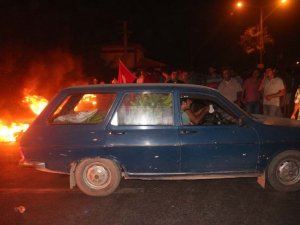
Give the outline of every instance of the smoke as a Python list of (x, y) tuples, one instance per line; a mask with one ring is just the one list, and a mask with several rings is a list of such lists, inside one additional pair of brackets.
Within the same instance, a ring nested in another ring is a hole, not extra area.
[(26, 107), (22, 101), (25, 95), (37, 95), (45, 97), (49, 100), (61, 89), (65, 87), (83, 84), (87, 84), (83, 71), (82, 60), (80, 57), (72, 55), (69, 51), (60, 49), (41, 52), (24, 47), (13, 45), (8, 45), (0, 48), (0, 89), (1, 93), (0, 104), (0, 119), (5, 118), (13, 121), (15, 117), (21, 118), (24, 117), (28, 114)]
[(69, 86), (86, 83), (85, 78), (82, 72), (82, 61), (80, 57), (76, 57), (67, 52), (56, 50), (41, 54), (37, 54), (31, 62), (30, 62), (27, 73), (23, 84), (24, 88), (25, 94), (35, 94), (40, 95), (49, 99), (62, 88)]

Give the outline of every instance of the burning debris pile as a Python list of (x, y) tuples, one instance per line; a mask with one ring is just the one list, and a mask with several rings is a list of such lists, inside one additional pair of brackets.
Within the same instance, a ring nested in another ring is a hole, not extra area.
[[(14, 142), (16, 141), (18, 136), (23, 132), (25, 132), (29, 125), (28, 123), (18, 122), (12, 122), (8, 124), (8, 122), (2, 121), (0, 118), (0, 142)], [(34, 95), (32, 96), (28, 95), (24, 97), (23, 102), (27, 104), (34, 114), (37, 115), (45, 108), (48, 103), (48, 100), (40, 96)]]
[(0, 142), (15, 142), (17, 138), (18, 135), (23, 132), (29, 127), (29, 124), (23, 123), (17, 123), (13, 122), (13, 123), (7, 125), (2, 121), (0, 119)]
[(23, 100), (23, 102), (28, 104), (30, 108), (35, 115), (39, 115), (42, 111), (47, 105), (49, 101), (41, 96), (33, 95), (26, 95)]
[(45, 108), (48, 103), (48, 99), (52, 98), (60, 89), (65, 87), (83, 84), (87, 83), (82, 71), (81, 59), (63, 51), (53, 51), (41, 53), (29, 51), (26, 55), (21, 53), (17, 54), (13, 54), (5, 49), (1, 55), (0, 72), (0, 88), (2, 97), (0, 100), (0, 142), (15, 142), (20, 134), (26, 130), (38, 114)]

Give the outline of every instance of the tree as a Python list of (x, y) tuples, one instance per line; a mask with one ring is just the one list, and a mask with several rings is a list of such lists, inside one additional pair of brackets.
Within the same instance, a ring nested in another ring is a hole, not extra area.
[(257, 26), (253, 26), (246, 29), (243, 35), (240, 36), (240, 44), (245, 52), (247, 53), (245, 54), (250, 54), (259, 52), (264, 51), (264, 46), (267, 44), (272, 44), (275, 42), (274, 41), (271, 35), (268, 33), (267, 28), (264, 28), (263, 31), (263, 45), (261, 45), (260, 40), (260, 32), (258, 27)]

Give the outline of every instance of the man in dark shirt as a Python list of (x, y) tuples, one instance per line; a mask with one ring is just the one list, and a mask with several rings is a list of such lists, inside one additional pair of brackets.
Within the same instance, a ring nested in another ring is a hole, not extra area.
[(184, 82), (181, 80), (179, 80), (178, 75), (179, 74), (175, 71), (174, 70), (171, 74), (171, 80), (170, 80), (166, 83), (179, 83), (183, 84)]

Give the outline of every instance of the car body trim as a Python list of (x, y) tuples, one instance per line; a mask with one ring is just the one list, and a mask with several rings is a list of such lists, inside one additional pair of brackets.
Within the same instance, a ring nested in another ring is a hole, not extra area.
[(229, 173), (216, 173), (196, 174), (184, 174), (186, 173), (178, 174), (165, 174), (145, 173), (134, 174), (128, 173), (124, 174), (124, 178), (126, 179), (130, 179), (155, 180), (187, 180), (208, 179), (213, 179), (228, 178), (249, 177), (257, 177), (261, 175), (261, 173), (257, 172), (251, 172), (247, 173), (243, 172), (231, 172), (233, 173), (227, 172)]
[(19, 163), (20, 166), (33, 168), (40, 169), (45, 169), (46, 167), (45, 162), (33, 161), (25, 160), (21, 160)]

